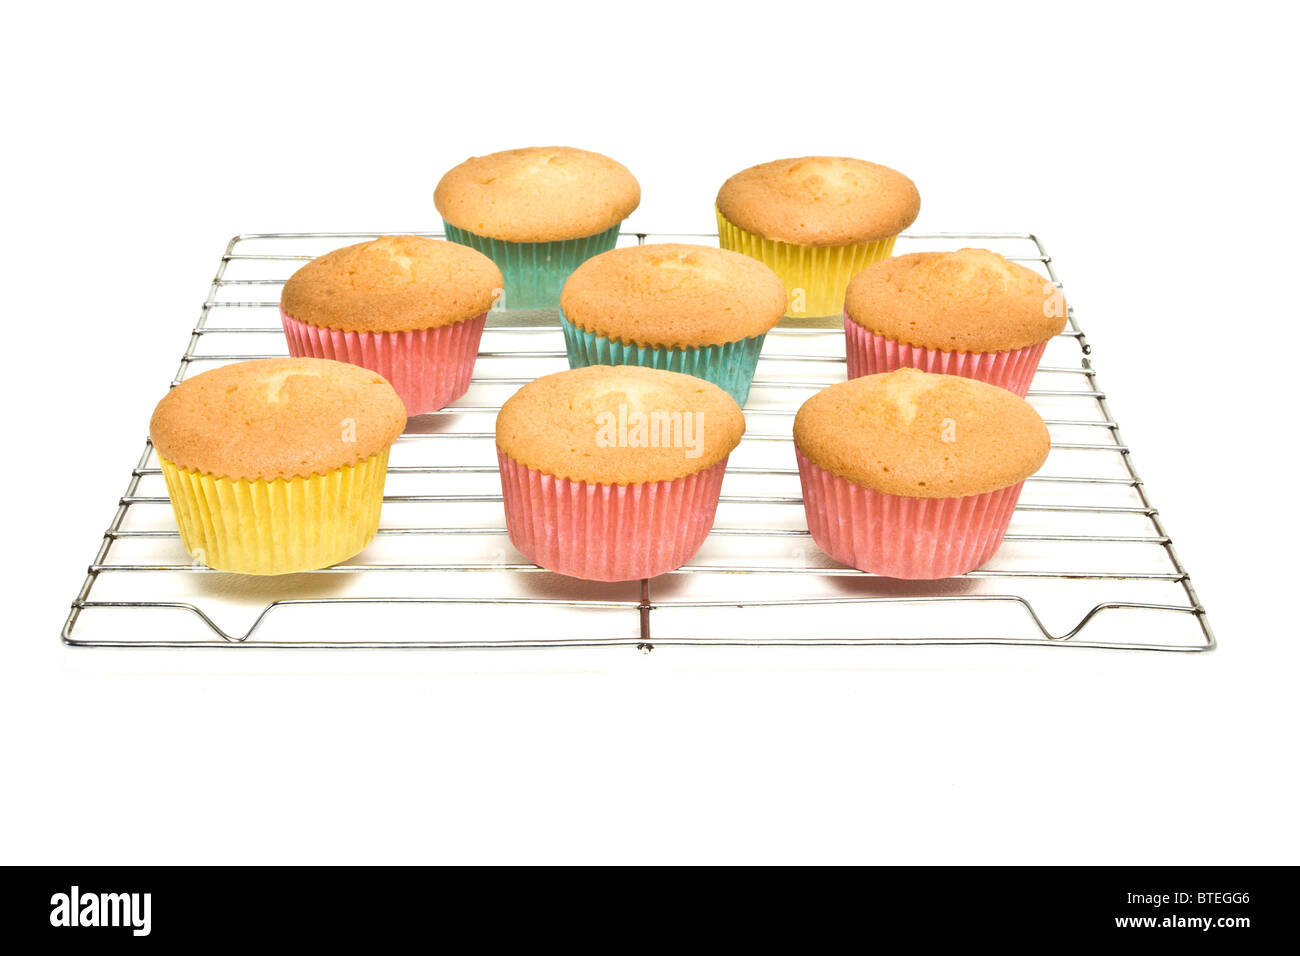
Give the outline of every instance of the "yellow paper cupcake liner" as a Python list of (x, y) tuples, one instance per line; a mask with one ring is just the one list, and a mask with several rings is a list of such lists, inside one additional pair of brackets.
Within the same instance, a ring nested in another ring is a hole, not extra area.
[(281, 574), (329, 567), (360, 552), (373, 538), (378, 528), (388, 456), (388, 450), (324, 474), (285, 479), (253, 480), (223, 478), (188, 470), (158, 457), (186, 552), (204, 565), (222, 571), (264, 575)]
[(802, 246), (763, 238), (740, 228), (728, 220), (715, 208), (721, 248), (746, 254), (764, 263), (782, 279), (787, 289), (787, 317), (812, 317), (837, 316), (842, 312), (847, 284), (864, 267), (891, 255), (897, 237), (893, 236), (866, 243), (842, 246)]

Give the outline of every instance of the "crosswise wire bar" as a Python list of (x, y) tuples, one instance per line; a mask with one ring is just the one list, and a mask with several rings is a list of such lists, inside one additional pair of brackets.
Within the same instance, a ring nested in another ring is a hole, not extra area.
[[(754, 561), (747, 552), (693, 560), (677, 571), (634, 585), (637, 593), (616, 600), (563, 598), (530, 592), (440, 596), (406, 593), (403, 584), (384, 596), (283, 597), (266, 604), (250, 625), (232, 630), (217, 620), (230, 609), (192, 582), (235, 578), (183, 560), (113, 556), (124, 547), (180, 547), (175, 526), (147, 526), (151, 515), (169, 515), (167, 496), (147, 490), (160, 482), (147, 440), (66, 619), (61, 638), (77, 646), (356, 648), (534, 647), (697, 645), (701, 646), (1026, 645), (1186, 651), (1212, 650), (1216, 642), (1198, 597), (1131, 458), (1091, 362), (1091, 347), (1071, 310), (1060, 342), (1079, 350), (1079, 362), (1041, 365), (1029, 399), (1070, 408), (1069, 413), (1043, 416), (1053, 432), (1052, 455), (1081, 456), (1078, 473), (1033, 475), (1025, 487), (1072, 496), (1020, 502), (1006, 547), (1049, 547), (1060, 563), (1043, 558), (1011, 567), (986, 567), (952, 580), (979, 593), (954, 594), (938, 581), (905, 595), (818, 595), (811, 584), (841, 581), (853, 586), (884, 580), (840, 565)], [(472, 449), (494, 440), (490, 426), (504, 393), (563, 363), (565, 352), (544, 342), (558, 331), (553, 310), (492, 323), (471, 384), (482, 392), (421, 419), (427, 424), (401, 436), (397, 447), (432, 452), (438, 460), (391, 464), (389, 480), (418, 484), (385, 494), (386, 514), (394, 508), (500, 508), (495, 466)], [(332, 245), (375, 237), (381, 232), (259, 233), (234, 237), (226, 246), (172, 381), (173, 386), (208, 365), (283, 354), (275, 298), (289, 273)], [(548, 608), (570, 615), (636, 612), (635, 637), (507, 637), (489, 633), (466, 639), (359, 639), (329, 635), (297, 640), (254, 639), (267, 621), (314, 607), (435, 614), (457, 608), (509, 609)], [(829, 623), (947, 608), (1004, 608), (1020, 612), (1035, 637), (957, 632), (898, 638), (883, 628), (841, 637), (664, 634), (661, 615), (749, 609), (772, 611), (794, 608)], [(834, 347), (835, 320), (774, 329), (753, 387), (772, 401), (745, 410), (752, 423), (743, 446), (755, 450), (790, 446), (789, 423), (800, 401), (844, 375), (842, 345)], [(555, 577), (534, 565), (493, 552), (491, 560), (399, 553), (372, 545), (365, 557), (294, 577), (299, 579), (406, 582), (447, 575), (521, 583)], [(809, 540), (806, 526), (788, 523), (803, 503), (797, 494), (735, 490), (734, 481), (792, 482), (798, 472), (791, 466), (732, 463), (720, 507), (748, 516), (746, 522), (719, 519), (709, 541), (766, 543)], [(988, 591), (986, 585), (1028, 588), (1044, 581), (1067, 587), (1176, 588), (1182, 600), (1115, 597), (1094, 602), (1066, 629), (1051, 629), (1029, 594)], [(142, 629), (154, 621), (142, 612), (175, 611), (201, 623), (212, 639), (180, 640), (148, 634), (106, 638), (75, 634), (84, 613), (90, 609), (137, 615)], [(480, 524), (405, 520), (380, 528), (376, 543), (505, 541), (507, 531), (498, 519)], [(1059, 286), (1055, 265), (1040, 239), (1029, 233), (929, 233), (901, 237), (908, 241), (978, 243), (1011, 242), (1030, 247), (1006, 257), (1039, 268)], [(1105, 635), (1106, 623), (1140, 611), (1195, 622), (1200, 637), (1157, 641)], [(1165, 568), (1146, 560), (1131, 567), (1099, 567), (1082, 561), (1083, 549), (1094, 546), (1162, 554)], [(166, 581), (168, 597), (94, 596), (111, 581)], [(773, 578), (810, 584), (806, 592), (781, 597), (741, 588), (740, 581)], [(714, 235), (631, 233), (626, 241), (695, 239), (714, 243)], [(708, 582), (724, 591), (723, 597), (694, 597), (686, 581)], [(1076, 517), (1141, 523), (1130, 527), (1060, 524)], [(213, 324), (216, 311), (256, 316), (234, 325)], [(240, 337), (253, 337), (263, 348), (239, 351)]]

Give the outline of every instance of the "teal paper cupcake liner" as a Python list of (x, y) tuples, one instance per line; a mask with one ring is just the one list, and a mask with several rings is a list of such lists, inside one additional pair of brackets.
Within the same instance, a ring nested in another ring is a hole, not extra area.
[(621, 342), (578, 328), (560, 313), (570, 368), (577, 368), (595, 365), (635, 365), (684, 373), (709, 381), (725, 390), (743, 407), (748, 396), (765, 336), (761, 335), (719, 345), (687, 348), (650, 347)]
[(507, 309), (559, 308), (562, 287), (571, 273), (587, 259), (614, 248), (619, 235), (620, 226), (594, 235), (570, 240), (534, 243), (517, 243), (481, 236), (454, 226), (443, 221), (447, 240), (470, 247), (488, 256), (502, 272), (505, 284), (505, 294), (499, 305)]

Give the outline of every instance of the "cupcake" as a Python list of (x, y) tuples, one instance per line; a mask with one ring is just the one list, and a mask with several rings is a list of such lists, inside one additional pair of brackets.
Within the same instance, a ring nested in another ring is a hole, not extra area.
[(591, 366), (544, 376), (523, 387), (504, 404), (496, 421), (496, 439), (507, 528), (512, 544), (527, 558), (545, 569), (588, 580), (619, 581), (651, 577), (680, 567), (700, 548), (711, 529), (728, 456), (746, 428), (740, 408), (724, 390), (699, 378), (663, 370), (631, 366)]
[(975, 380), (906, 369), (852, 379), (819, 392), (802, 405), (794, 421), (794, 440), (808, 526), (816, 544), (835, 560), (861, 570), (895, 578), (936, 579), (964, 573), (985, 564), (1002, 542), (1025, 479), (1041, 467), (1050, 451), (1047, 426), (1029, 404), (1007, 390)]
[(783, 279), (789, 295), (787, 314), (793, 317), (838, 316), (842, 310), (845, 289), (850, 279), (867, 265), (891, 255), (896, 236), (916, 219), (920, 206), (919, 193), (910, 179), (889, 167), (851, 158), (808, 157), (773, 161), (752, 167), (729, 178), (717, 193), (716, 210), (721, 247), (753, 256), (768, 265)]
[(470, 158), (445, 174), (436, 187), (433, 200), (444, 221), (447, 238), (476, 249), (492, 258), (505, 274), (505, 308), (557, 308), (565, 279), (584, 260), (615, 247), (621, 222), (640, 204), (640, 184), (623, 165), (601, 154), (565, 147), (533, 147)]
[(745, 404), (765, 335), (783, 316), (786, 298), (782, 282), (767, 266), (740, 254), (711, 247), (682, 244), (661, 244), (620, 248), (595, 256), (576, 269), (564, 286), (561, 302), (561, 319), (571, 368), (593, 365), (639, 365), (681, 372), (711, 381), (729, 393), (739, 405)]
[(954, 252), (915, 253), (874, 263), (855, 276), (847, 289), (844, 320), (849, 377), (868, 375), (906, 366), (986, 381), (1025, 396), (1048, 342), (1066, 327), (1066, 303), (1056, 286), (1038, 273), (987, 250), (967, 248)]
[(291, 355), (333, 359), (369, 368), (384, 376), (401, 397), (409, 417), (438, 410), (467, 392), (488, 312), (502, 292), (503, 278), (490, 259), (462, 245), (413, 236), (387, 236), (332, 251), (306, 264), (292, 275), (283, 288), (280, 306), (282, 323)]
[(265, 575), (325, 568), (360, 552), (377, 533), (389, 448), (404, 428), (406, 417), (400, 397), (379, 374), (353, 365), (311, 358), (279, 358), (236, 363), (201, 373), (175, 387), (157, 404), (149, 428), (186, 552), (201, 563), (216, 570)]

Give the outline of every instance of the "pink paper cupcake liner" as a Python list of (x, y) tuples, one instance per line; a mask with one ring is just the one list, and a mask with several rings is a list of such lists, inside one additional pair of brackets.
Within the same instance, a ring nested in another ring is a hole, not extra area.
[(955, 576), (978, 568), (992, 557), (1003, 540), (1024, 482), (996, 491), (958, 498), (914, 498), (883, 493), (858, 485), (819, 467), (796, 448), (807, 523), (815, 543), (837, 562), (876, 574), (895, 578), (928, 580)]
[(558, 478), (525, 466), (498, 450), (507, 528), (512, 545), (532, 562), (549, 570), (579, 578), (598, 581), (624, 581), (652, 577), (683, 566), (699, 549), (712, 528), (727, 459), (705, 470), (675, 480), (624, 485), (584, 483)]
[(487, 314), (438, 328), (401, 332), (358, 332), (327, 329), (296, 320), (280, 309), (282, 323), (291, 355), (333, 359), (368, 368), (384, 376), (400, 395), (409, 417), (441, 409), (465, 394), (468, 390)]
[(1026, 394), (1046, 348), (1047, 342), (1015, 350), (992, 352), (940, 351), (906, 344), (871, 332), (844, 314), (846, 352), (849, 378), (891, 371), (901, 367), (911, 367), (934, 373), (955, 375), (983, 381), (1009, 390), (1023, 398)]

